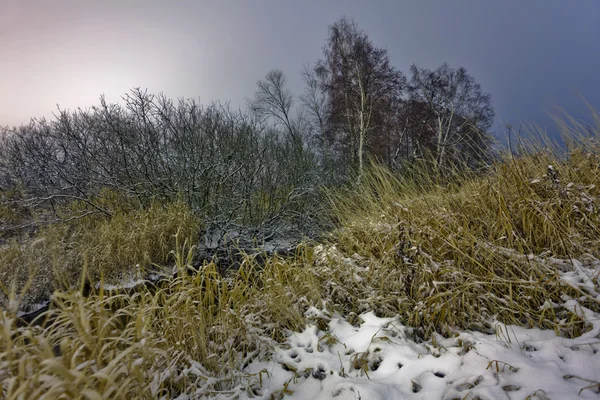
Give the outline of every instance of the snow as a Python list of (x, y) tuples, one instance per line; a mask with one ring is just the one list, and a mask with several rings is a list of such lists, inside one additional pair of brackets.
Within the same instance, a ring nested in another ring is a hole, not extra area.
[[(495, 334), (470, 331), (460, 332), (449, 338), (437, 335), (425, 342), (413, 333), (413, 329), (404, 325), (397, 318), (381, 318), (370, 312), (361, 314), (357, 325), (352, 325), (339, 314), (332, 314), (327, 310), (311, 307), (304, 314), (310, 323), (301, 332), (290, 332), (284, 343), (277, 343), (265, 336), (263, 342), (268, 344), (269, 350), (239, 356), (245, 360), (253, 360), (235, 377), (212, 378), (199, 363), (192, 362), (189, 366), (180, 370), (185, 379), (199, 378), (206, 384), (179, 398), (292, 399), (380, 400), (387, 399), (539, 399), (597, 399), (600, 392), (600, 314), (582, 306), (582, 301), (600, 301), (597, 284), (600, 272), (600, 262), (591, 256), (580, 259), (562, 260), (547, 256), (523, 255), (508, 249), (497, 248), (516, 257), (526, 257), (532, 262), (547, 264), (560, 273), (563, 282), (580, 289), (581, 296), (577, 298), (564, 297), (563, 306), (574, 311), (588, 322), (591, 329), (579, 337), (571, 339), (559, 336), (552, 330), (528, 329), (517, 326), (507, 326), (496, 321), (491, 321)], [(359, 256), (344, 257), (335, 246), (315, 246), (315, 262), (322, 268), (327, 268), (331, 259), (335, 259), (356, 270), (364, 267)], [(208, 388), (219, 379), (235, 382), (235, 387), (221, 391)], [(155, 377), (154, 387), (170, 375), (168, 370)], [(541, 307), (553, 308), (557, 306), (548, 300)], [(319, 330), (324, 322), (328, 329)]]
[[(271, 398), (286, 389), (286, 399), (437, 399), (470, 398), (493, 399), (497, 398), (522, 399), (528, 396), (532, 399), (598, 398), (597, 388), (581, 389), (600, 382), (600, 315), (584, 310), (594, 329), (575, 339), (558, 338), (553, 331), (498, 325), (496, 336), (475, 332), (464, 332), (453, 338), (438, 337), (431, 341), (420, 343), (411, 334), (411, 329), (390, 318), (378, 318), (372, 313), (362, 314), (360, 327), (355, 327), (339, 317), (330, 320), (328, 332), (319, 331), (315, 325), (308, 326), (304, 331), (291, 334), (286, 342), (278, 347), (271, 362), (254, 361), (248, 368), (250, 373), (258, 373), (262, 370), (269, 371), (257, 398)], [(241, 398), (250, 398), (246, 392)]]
[[(174, 266), (171, 274), (160, 272), (154, 272), (150, 273), (145, 277), (140, 277), (139, 273), (126, 276), (122, 277), (120, 281), (116, 284), (102, 283), (98, 282), (95, 286), (96, 289), (99, 289), (101, 285), (105, 291), (125, 290), (134, 288), (148, 283), (155, 282), (162, 278), (166, 278), (173, 274), (177, 272), (177, 268)], [(139, 270), (139, 265), (136, 265), (136, 270)]]
[[(300, 332), (290, 332), (285, 342), (279, 344), (264, 338), (274, 348), (247, 357), (254, 358), (236, 379), (237, 386), (225, 394), (209, 390), (220, 378), (211, 376), (200, 363), (194, 362), (177, 372), (186, 380), (204, 381), (204, 385), (191, 393), (183, 393), (177, 398), (184, 400), (195, 398), (290, 399), (382, 400), (387, 399), (539, 399), (597, 399), (600, 392), (600, 314), (581, 306), (581, 300), (600, 301), (597, 285), (600, 272), (600, 262), (594, 259), (566, 260), (518, 254), (509, 249), (496, 248), (515, 257), (528, 257), (531, 262), (547, 263), (560, 272), (562, 281), (581, 290), (581, 298), (564, 298), (564, 306), (577, 312), (590, 324), (591, 329), (579, 337), (572, 339), (557, 336), (554, 331), (510, 326), (491, 321), (497, 333), (461, 332), (450, 338), (437, 335), (425, 342), (413, 334), (413, 330), (394, 318), (381, 318), (370, 312), (360, 315), (359, 324), (354, 326), (340, 316), (314, 307), (306, 311), (306, 320), (326, 322), (327, 330), (318, 330), (322, 324), (311, 323)], [(316, 246), (316, 263), (327, 269), (330, 260), (335, 259), (356, 270), (363, 268), (360, 255), (345, 257), (333, 246)], [(104, 285), (105, 290), (133, 288), (148, 281), (131, 276), (116, 285)], [(155, 374), (151, 387), (152, 393), (157, 394), (161, 383), (171, 376), (172, 370), (168, 368)], [(139, 357), (132, 365), (142, 365), (145, 360)], [(548, 300), (542, 307), (552, 308), (556, 306)], [(160, 274), (148, 277), (155, 280)], [(47, 306), (42, 303), (32, 308)]]
[[(139, 279), (129, 278), (130, 279), (125, 279), (115, 285), (109, 284), (103, 284), (103, 289), (107, 291), (130, 289), (146, 283), (149, 280), (138, 278)], [(100, 289), (100, 283), (96, 284), (96, 289)]]
[[(38, 303), (28, 306), (25, 310), (21, 310), (17, 311), (16, 316), (20, 318), (27, 315), (35, 313), (42, 309), (47, 308), (50, 303), (50, 301), (46, 301), (44, 302)], [(9, 309), (18, 309), (19, 307), (19, 303), (10, 303), (9, 305)]]

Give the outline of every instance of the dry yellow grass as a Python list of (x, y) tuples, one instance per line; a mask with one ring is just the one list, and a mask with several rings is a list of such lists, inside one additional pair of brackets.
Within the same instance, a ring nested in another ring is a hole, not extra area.
[[(129, 294), (108, 294), (102, 287), (85, 297), (76, 289), (55, 291), (51, 309), (37, 320), (47, 323), (22, 327), (16, 325), (17, 300), (13, 298), (0, 314), (0, 393), (7, 399), (45, 398), (130, 399), (172, 398), (184, 393), (205, 397), (257, 392), (269, 371), (250, 376), (243, 371), (250, 361), (270, 357), (275, 342), (283, 340), (290, 331), (302, 329), (309, 321), (326, 330), (328, 318), (336, 311), (353, 323), (363, 311), (374, 310), (378, 315), (397, 316), (425, 339), (435, 332), (451, 336), (458, 329), (494, 330), (494, 322), (555, 329), (560, 335), (577, 336), (588, 328), (579, 307), (565, 308), (565, 298), (575, 299), (579, 305), (598, 311), (600, 306), (594, 292), (561, 279), (560, 273), (587, 264), (597, 269), (599, 244), (600, 124), (595, 137), (585, 138), (571, 134), (569, 152), (563, 155), (538, 142), (530, 154), (502, 159), (485, 174), (463, 173), (445, 180), (427, 170), (415, 168), (409, 176), (399, 177), (375, 165), (351, 191), (330, 193), (332, 212), (340, 226), (325, 244), (301, 245), (293, 258), (271, 257), (262, 265), (246, 255), (238, 272), (222, 278), (214, 264), (206, 264), (198, 271), (191, 271), (195, 221), (181, 205), (158, 206), (139, 212), (126, 211), (113, 217), (89, 222), (92, 228), (62, 228), (33, 246), (57, 265), (86, 266), (79, 276), (111, 276), (133, 264), (176, 263), (178, 276), (153, 286), (143, 286)], [(33, 250), (12, 244), (2, 255), (11, 262), (36, 263)], [(57, 253), (62, 239), (71, 244), (70, 252)], [(600, 273), (591, 278), (598, 292)], [(72, 264), (60, 264), (66, 260), (80, 260)], [(172, 261), (164, 258), (171, 248)]]
[(540, 142), (529, 144), (530, 153), (517, 157), (509, 155), (494, 165), (489, 172), (480, 176), (468, 172), (443, 183), (431, 174), (414, 171), (409, 178), (399, 177), (382, 167), (373, 166), (359, 185), (350, 191), (331, 193), (334, 215), (342, 225), (332, 239), (338, 255), (329, 258), (329, 263), (338, 261), (333, 274), (327, 280), (334, 283), (340, 296), (334, 301), (355, 314), (372, 308), (385, 316), (401, 314), (407, 323), (426, 336), (434, 331), (450, 334), (457, 328), (490, 329), (489, 323), (495, 319), (505, 323), (551, 328), (567, 336), (577, 336), (587, 328), (582, 318), (571, 310), (548, 304), (562, 304), (562, 297), (582, 298), (583, 305), (600, 310), (598, 300), (559, 280), (559, 270), (574, 268), (573, 258), (593, 264), (600, 255), (600, 123), (595, 136), (583, 137), (570, 133), (568, 154)]
[(15, 323), (15, 308), (2, 310), (0, 328), (0, 391), (6, 399), (35, 398), (82, 398), (148, 399), (162, 397), (173, 398), (182, 393), (201, 393), (205, 395), (232, 394), (231, 389), (241, 385), (250, 391), (260, 386), (260, 381), (269, 371), (250, 376), (241, 372), (250, 360), (267, 355), (273, 339), (283, 339), (288, 331), (301, 329), (305, 323), (305, 310), (320, 303), (320, 294), (310, 272), (300, 263), (294, 264), (275, 257), (261, 267), (248, 256), (238, 272), (227, 279), (220, 276), (214, 264), (208, 264), (195, 274), (186, 273), (191, 267), (192, 249), (179, 243), (173, 255), (179, 272), (177, 277), (156, 286), (141, 287), (133, 294), (108, 296), (102, 288), (86, 297), (79, 292), (54, 292), (52, 309), (38, 320), (51, 319), (53, 323), (18, 328)]
[(175, 248), (175, 234), (179, 233), (193, 240), (197, 240), (201, 228), (200, 223), (184, 203), (175, 202), (167, 205), (155, 203), (146, 209), (134, 209), (123, 211), (116, 211), (112, 217), (102, 216), (98, 214), (66, 223), (58, 223), (43, 228), (33, 240), (20, 243), (14, 240), (0, 247), (0, 287), (4, 288), (4, 299), (12, 289), (20, 293), (27, 287), (23, 295), (23, 304), (27, 306), (48, 299), (55, 289), (62, 288), (76, 287), (80, 279), (85, 264), (87, 277), (91, 283), (99, 282), (101, 277), (108, 283), (115, 284), (122, 280), (141, 275), (155, 263), (164, 265), (171, 250)]

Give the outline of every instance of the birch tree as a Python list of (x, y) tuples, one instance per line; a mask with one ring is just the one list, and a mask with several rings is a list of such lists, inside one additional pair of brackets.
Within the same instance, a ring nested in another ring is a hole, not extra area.
[(483, 92), (480, 85), (467, 72), (465, 68), (452, 69), (446, 63), (435, 70), (420, 68), (415, 65), (411, 66), (411, 79), (409, 87), (410, 101), (422, 103), (430, 114), (423, 119), (427, 122), (427, 130), (434, 132), (432, 145), (433, 149), (433, 159), (437, 167), (441, 168), (454, 159), (482, 159), (489, 150), (489, 129), (493, 123), (494, 111), (491, 105), (491, 96)]
[(353, 167), (358, 171), (359, 180), (363, 172), (365, 156), (369, 147), (379, 135), (373, 135), (373, 131), (384, 129), (382, 112), (386, 109), (385, 105), (400, 97), (407, 81), (403, 74), (391, 65), (387, 49), (377, 47), (352, 19), (342, 18), (330, 26), (328, 38), (323, 50), (323, 59), (319, 60), (315, 68), (316, 75), (320, 82), (320, 86), (326, 93), (329, 101), (328, 124), (335, 138), (341, 145), (343, 156), (349, 155)]

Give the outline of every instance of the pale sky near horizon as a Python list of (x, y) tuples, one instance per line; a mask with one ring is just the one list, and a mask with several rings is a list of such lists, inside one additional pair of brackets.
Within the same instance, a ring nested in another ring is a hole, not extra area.
[(98, 103), (99, 96), (104, 93), (109, 101), (116, 101), (132, 87), (148, 88), (152, 92), (163, 92), (170, 97), (193, 97), (205, 104), (213, 100), (230, 101), (235, 106), (243, 105), (244, 98), (252, 96), (257, 80), (272, 68), (279, 68), (287, 75), (292, 91), (298, 96), (303, 89), (300, 72), (305, 63), (314, 63), (320, 56), (329, 25), (343, 15), (354, 18), (376, 44), (388, 49), (393, 64), (406, 73), (412, 63), (431, 69), (447, 61), (453, 67), (464, 66), (491, 95), (498, 118), (493, 130), (501, 130), (500, 120), (517, 125), (522, 122), (551, 126), (547, 112), (559, 105), (578, 118), (588, 115), (583, 98), (600, 110), (600, 0), (437, 0), (405, 1), (265, 0), (177, 1), (105, 0), (0, 0), (0, 126), (24, 123), (32, 117), (50, 116), (58, 104), (63, 108), (85, 108)]

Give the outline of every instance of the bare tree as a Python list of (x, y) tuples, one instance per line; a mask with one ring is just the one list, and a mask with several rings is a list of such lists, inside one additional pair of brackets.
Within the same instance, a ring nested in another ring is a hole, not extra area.
[(385, 110), (390, 103), (400, 96), (405, 86), (406, 80), (402, 73), (391, 66), (387, 50), (375, 46), (364, 31), (360, 30), (356, 22), (343, 17), (330, 27), (328, 39), (323, 51), (324, 58), (318, 62), (315, 71), (321, 86), (328, 93), (329, 105), (328, 123), (334, 131), (343, 136), (343, 141), (348, 142), (349, 152), (356, 165), (360, 177), (364, 167), (364, 157), (369, 143), (377, 137), (371, 135), (372, 131), (385, 129), (383, 123)]
[(306, 119), (306, 127), (309, 132), (310, 145), (316, 145), (321, 161), (321, 166), (330, 169), (333, 160), (331, 148), (333, 144), (332, 138), (328, 134), (328, 128), (327, 124), (328, 114), (328, 104), (329, 100), (327, 94), (316, 75), (314, 70), (305, 64), (302, 75), (305, 85), (305, 91), (300, 97)]
[(251, 111), (262, 117), (272, 118), (277, 125), (281, 125), (296, 146), (302, 146), (302, 140), (298, 127), (299, 123), (298, 118), (294, 121), (292, 117), (293, 95), (290, 90), (286, 87), (287, 80), (284, 74), (281, 70), (274, 69), (268, 72), (265, 77), (257, 82), (257, 89), (252, 99), (248, 101), (248, 105)]
[[(291, 140), (279, 131), (265, 127), (254, 115), (243, 111), (230, 109), (228, 105), (214, 104), (204, 107), (191, 100), (172, 101), (161, 95), (153, 95), (138, 88), (123, 97), (123, 104), (109, 104), (102, 97), (99, 105), (88, 110), (58, 111), (52, 120), (35, 120), (2, 137), (0, 145), (0, 180), (18, 184), (23, 190), (27, 204), (46, 214), (51, 213), (56, 218), (72, 218), (64, 214), (66, 207), (56, 207), (74, 200), (87, 204), (82, 216), (89, 212), (111, 214), (115, 211), (98, 202), (98, 195), (106, 188), (135, 203), (144, 206), (153, 201), (185, 200), (207, 225), (225, 227), (230, 225), (273, 227), (302, 215), (307, 209), (301, 205), (312, 195), (309, 189), (314, 186), (315, 167), (309, 153), (302, 152), (290, 158)], [(299, 131), (288, 118), (289, 127), (294, 134)]]
[(415, 106), (418, 103), (424, 105), (429, 114), (418, 117), (425, 122), (426, 128), (422, 131), (436, 132), (432, 138), (435, 164), (440, 167), (444, 166), (448, 160), (469, 156), (475, 159), (484, 158), (489, 149), (489, 136), (488, 131), (492, 124), (495, 115), (491, 103), (491, 95), (482, 92), (481, 86), (468, 74), (465, 68), (451, 69), (446, 63), (435, 70), (419, 68), (414, 64), (411, 68), (411, 79), (409, 88), (410, 98)]

